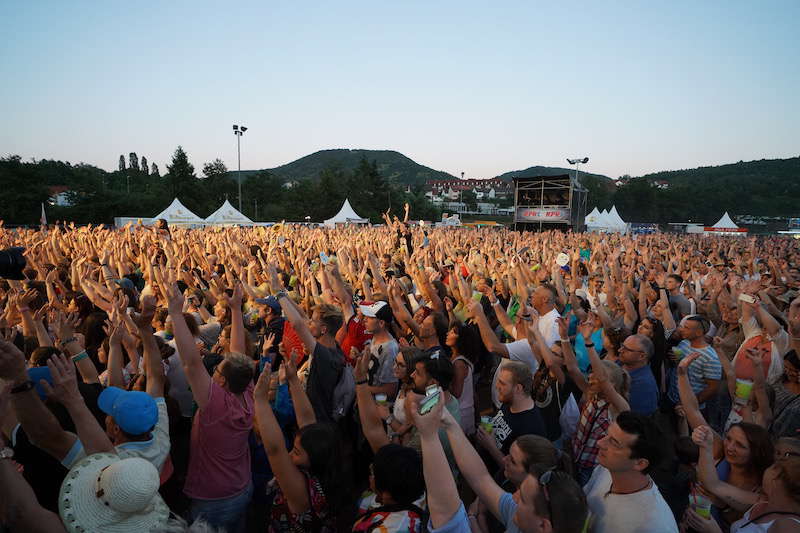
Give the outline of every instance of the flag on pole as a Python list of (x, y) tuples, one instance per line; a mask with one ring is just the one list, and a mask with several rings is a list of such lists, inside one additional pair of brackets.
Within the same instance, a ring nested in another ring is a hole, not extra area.
[(42, 226), (47, 226), (46, 214), (45, 213), (44, 204), (42, 201), (41, 206), (41, 213), (40, 222)]

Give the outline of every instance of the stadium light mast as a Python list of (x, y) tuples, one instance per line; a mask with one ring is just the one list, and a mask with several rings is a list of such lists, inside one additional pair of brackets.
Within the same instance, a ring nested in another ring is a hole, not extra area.
[(234, 134), (237, 138), (237, 146), (238, 168), (238, 208), (241, 213), (242, 211), (241, 173), (241, 161), (240, 142), (242, 135), (246, 132), (248, 128), (244, 126), (234, 125), (233, 124), (233, 129)]
[(589, 159), (587, 156), (582, 158), (575, 158), (573, 159), (567, 158), (568, 163), (571, 165), (575, 165), (576, 169), (575, 175), (575, 179), (576, 185), (578, 184), (579, 166), (580, 164), (584, 164), (588, 163)]

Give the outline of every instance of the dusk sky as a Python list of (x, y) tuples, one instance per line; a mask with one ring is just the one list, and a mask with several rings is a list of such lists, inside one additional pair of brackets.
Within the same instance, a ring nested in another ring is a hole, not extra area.
[(230, 125), (243, 124), (250, 128), (242, 140), (242, 169), (271, 168), (324, 148), (394, 149), (422, 164), (457, 175), (482, 178), (534, 165), (567, 166), (565, 157), (590, 156), (586, 170), (614, 177), (764, 158), (800, 156), (800, 1), (554, 2), (224, 2), (176, 1), (160, 2), (4, 0), (0, 4), (0, 154), (88, 163), (115, 171), (119, 156), (133, 151), (164, 168), (176, 146), (182, 145), (197, 169), (217, 156), (236, 169), (236, 141)]

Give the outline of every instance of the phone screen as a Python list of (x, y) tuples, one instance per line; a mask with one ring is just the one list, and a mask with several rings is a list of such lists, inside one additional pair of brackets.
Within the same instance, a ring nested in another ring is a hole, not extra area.
[(426, 414), (432, 410), (434, 406), (439, 402), (440, 391), (437, 390), (435, 393), (426, 396), (424, 400), (420, 404), (419, 413), (422, 415)]

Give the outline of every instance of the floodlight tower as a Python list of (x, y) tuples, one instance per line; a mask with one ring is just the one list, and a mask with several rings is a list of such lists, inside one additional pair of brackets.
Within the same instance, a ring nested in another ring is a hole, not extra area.
[(242, 211), (242, 203), (241, 180), (241, 161), (240, 142), (242, 135), (246, 132), (248, 128), (244, 126), (233, 125), (233, 131), (237, 139), (238, 172), (238, 208), (241, 213)]
[(568, 163), (576, 166), (576, 170), (575, 177), (576, 185), (578, 182), (579, 165), (588, 163), (589, 159), (587, 156), (582, 158), (575, 158), (573, 159), (567, 158)]

